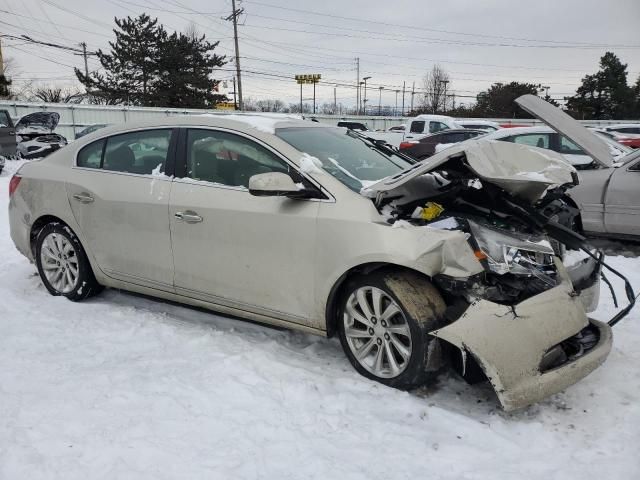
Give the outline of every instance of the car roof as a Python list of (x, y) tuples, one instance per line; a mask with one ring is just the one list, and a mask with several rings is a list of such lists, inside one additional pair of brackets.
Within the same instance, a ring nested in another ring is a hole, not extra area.
[(529, 134), (544, 133), (555, 133), (554, 130), (547, 126), (533, 126), (531, 127), (515, 127), (497, 130), (494, 132), (489, 132), (487, 138), (502, 138), (515, 135)]
[(415, 117), (415, 120), (442, 120), (453, 121), (454, 119), (453, 117), (444, 115), (428, 114), (420, 114)]
[(478, 129), (460, 128), (458, 129), (446, 129), (429, 135), (447, 134), (450, 133), (473, 133), (475, 132), (484, 134), (488, 133), (484, 130)]
[(456, 119), (456, 123), (461, 124), (472, 124), (483, 125), (499, 127), (498, 123), (493, 121), (481, 119), (464, 119), (460, 120)]
[(243, 114), (234, 113), (229, 114), (180, 115), (167, 117), (162, 117), (141, 121), (129, 122), (108, 126), (99, 130), (101, 136), (109, 135), (147, 128), (168, 127), (175, 126), (180, 127), (199, 126), (228, 128), (246, 133), (253, 134), (257, 132), (273, 135), (276, 129), (280, 128), (297, 127), (304, 128), (309, 127), (321, 128), (332, 127), (316, 122), (305, 121), (291, 116), (273, 114), (269, 115)]

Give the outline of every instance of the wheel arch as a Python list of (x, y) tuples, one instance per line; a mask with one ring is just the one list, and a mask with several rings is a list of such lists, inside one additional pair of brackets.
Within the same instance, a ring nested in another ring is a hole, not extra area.
[[(354, 266), (342, 274), (334, 283), (329, 293), (325, 308), (325, 321), (327, 337), (333, 337), (337, 331), (338, 311), (339, 300), (343, 289), (348, 280), (358, 275), (366, 274), (383, 269), (392, 269), (398, 271), (407, 271), (418, 274), (431, 281), (431, 277), (418, 270), (407, 267), (403, 265), (386, 262), (369, 262)], [(437, 289), (437, 285), (433, 286)]]
[(48, 214), (44, 214), (36, 219), (31, 226), (29, 235), (30, 247), (31, 252), (34, 259), (36, 254), (35, 250), (36, 248), (36, 242), (38, 235), (43, 228), (47, 225), (51, 223), (60, 223), (68, 228), (77, 236), (73, 230), (65, 221), (58, 217), (53, 215)]
[(578, 210), (578, 213), (575, 218), (576, 226), (580, 232), (583, 232), (582, 217), (582, 211), (576, 201), (567, 193), (561, 198), (572, 207)]

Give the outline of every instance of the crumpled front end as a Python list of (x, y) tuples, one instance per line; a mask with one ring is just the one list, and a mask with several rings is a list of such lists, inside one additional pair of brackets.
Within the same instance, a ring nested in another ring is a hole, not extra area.
[(493, 386), (504, 409), (511, 410), (532, 404), (564, 389), (580, 380), (604, 362), (610, 351), (612, 342), (611, 328), (605, 324), (588, 318), (584, 310), (583, 301), (576, 293), (568, 277), (565, 273), (562, 282), (557, 286), (514, 305), (505, 305), (482, 299), (472, 302), (457, 320), (431, 334), (456, 346), (466, 356), (471, 355), (480, 366)]

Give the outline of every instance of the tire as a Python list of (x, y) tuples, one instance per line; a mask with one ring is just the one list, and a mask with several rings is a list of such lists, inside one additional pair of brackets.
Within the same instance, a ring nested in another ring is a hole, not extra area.
[(80, 301), (95, 295), (100, 292), (103, 288), (96, 280), (85, 252), (78, 238), (65, 224), (53, 222), (44, 226), (37, 235), (35, 257), (37, 267), (41, 280), (51, 295), (58, 296), (64, 296), (72, 301)]
[[(415, 272), (392, 269), (385, 269), (356, 277), (348, 281), (339, 300), (337, 324), (341, 343), (346, 355), (355, 369), (365, 377), (395, 388), (410, 389), (424, 384), (436, 376), (442, 364), (438, 341), (427, 333), (442, 326), (446, 305), (436, 288), (424, 277)], [(363, 302), (368, 305), (363, 308)], [(376, 301), (380, 307), (375, 307)]]

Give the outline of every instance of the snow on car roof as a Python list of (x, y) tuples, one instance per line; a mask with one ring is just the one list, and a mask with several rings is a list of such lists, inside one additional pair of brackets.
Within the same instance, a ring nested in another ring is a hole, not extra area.
[(275, 113), (257, 114), (252, 113), (250, 114), (235, 113), (229, 114), (214, 114), (208, 113), (199, 116), (211, 117), (240, 122), (265, 133), (274, 134), (278, 124), (282, 124), (284, 122), (291, 122), (304, 121), (300, 115), (280, 114)]

